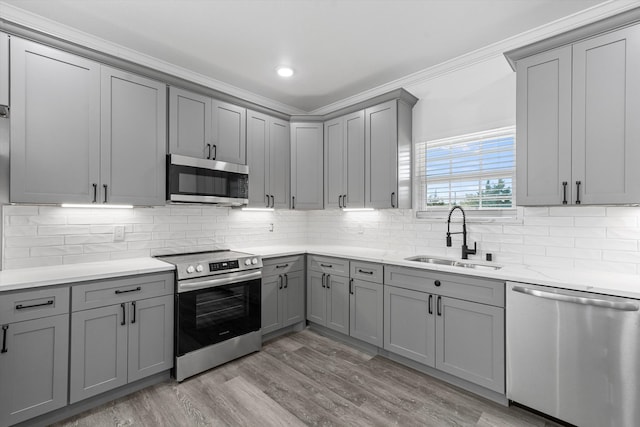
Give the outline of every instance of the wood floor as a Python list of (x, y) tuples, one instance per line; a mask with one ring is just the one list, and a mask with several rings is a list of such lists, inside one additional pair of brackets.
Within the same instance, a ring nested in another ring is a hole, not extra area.
[(273, 339), (265, 344), (263, 350), (187, 380), (180, 384), (174, 381), (159, 384), (61, 422), (55, 427), (70, 426), (299, 426), (497, 426), (556, 426), (556, 424), (516, 407), (506, 408), (483, 399), (379, 356), (373, 357), (308, 330)]

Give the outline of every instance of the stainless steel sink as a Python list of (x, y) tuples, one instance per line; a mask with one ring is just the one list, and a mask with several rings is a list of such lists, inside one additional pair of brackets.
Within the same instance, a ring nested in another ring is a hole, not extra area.
[(444, 258), (431, 257), (422, 255), (405, 258), (405, 260), (425, 263), (432, 264), (442, 265), (465, 268), (492, 270), (497, 270), (501, 268), (501, 266), (458, 261)]

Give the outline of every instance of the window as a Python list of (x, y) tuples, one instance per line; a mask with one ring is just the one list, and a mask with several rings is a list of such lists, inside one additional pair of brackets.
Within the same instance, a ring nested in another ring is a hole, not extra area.
[(460, 205), (467, 210), (492, 211), (491, 215), (511, 215), (515, 206), (514, 188), (515, 178), (515, 127), (510, 127), (449, 138), (417, 143), (415, 153), (416, 157), (417, 211), (429, 211), (448, 210), (455, 205)]

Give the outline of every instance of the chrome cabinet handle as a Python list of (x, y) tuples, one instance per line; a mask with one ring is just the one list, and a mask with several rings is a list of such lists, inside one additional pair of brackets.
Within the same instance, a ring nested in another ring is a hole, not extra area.
[(322, 276), (322, 287), (325, 288), (326, 288), (325, 283), (325, 281), (326, 273), (323, 273)]
[(589, 305), (598, 307), (607, 308), (623, 311), (638, 311), (639, 307), (637, 304), (629, 302), (623, 302), (611, 301), (602, 299), (582, 297), (557, 293), (549, 292), (518, 286), (514, 286), (512, 291), (551, 300), (578, 304), (583, 305)]
[(213, 149), (213, 155), (210, 154), (210, 158), (213, 160), (215, 160), (217, 156), (217, 145), (215, 144), (212, 145)]
[(341, 207), (346, 208), (347, 208), (347, 205), (346, 200), (347, 196), (346, 194), (341, 197), (343, 197), (342, 202), (343, 206)]
[(430, 294), (429, 296), (428, 303), (428, 312), (431, 316), (433, 314), (432, 305), (433, 295)]
[(288, 287), (288, 275), (286, 274), (284, 274), (285, 284), (284, 283), (284, 288), (287, 289)]
[(327, 274), (326, 283), (326, 288), (329, 289), (330, 289), (330, 279), (331, 275), (329, 274)]
[(295, 196), (292, 196), (292, 209), (295, 210)]
[(349, 282), (349, 292), (352, 296), (354, 294), (353, 289), (353, 283), (354, 279), (352, 277)]
[(4, 325), (2, 326), (3, 334), (3, 344), (0, 353), (6, 353), (8, 352), (7, 345), (7, 332), (9, 325)]
[(126, 308), (125, 303), (121, 303), (122, 315), (122, 319), (121, 324), (122, 326), (126, 325)]
[(576, 195), (576, 204), (581, 204), (580, 197), (580, 189), (581, 181), (576, 181), (577, 194)]
[(104, 203), (108, 203), (108, 186), (107, 184), (103, 184), (104, 192)]
[(568, 185), (567, 181), (563, 181), (562, 183), (563, 187), (563, 200), (562, 204), (567, 204), (567, 199), (566, 195), (567, 185)]
[(136, 302), (134, 301), (130, 304), (132, 304), (132, 319), (131, 324), (135, 324), (136, 322)]
[(395, 194), (397, 193), (393, 192), (391, 194), (391, 207), (393, 208), (397, 207), (395, 205), (394, 199), (395, 201)]
[(442, 298), (441, 296), (438, 296), (437, 301), (437, 314), (438, 316), (442, 316), (441, 304)]
[(283, 282), (282, 275), (279, 275), (278, 278), (278, 289), (282, 289), (283, 287)]
[(342, 205), (342, 197), (344, 196), (340, 195), (339, 196), (338, 200), (339, 204), (339, 208), (340, 208), (344, 207)]
[(210, 159), (211, 159), (211, 144), (206, 144), (208, 151), (207, 157), (205, 158)]
[(94, 183), (92, 184), (93, 188), (93, 199), (92, 203), (97, 203), (97, 183)]

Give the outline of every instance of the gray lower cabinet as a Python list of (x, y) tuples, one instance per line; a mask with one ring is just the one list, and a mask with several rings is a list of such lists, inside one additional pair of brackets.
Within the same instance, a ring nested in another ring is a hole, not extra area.
[(72, 287), (70, 378), (70, 403), (74, 403), (151, 375), (171, 369), (173, 365), (173, 320), (174, 298), (171, 285), (173, 279), (171, 274), (160, 273), (120, 279), (98, 281)]
[(307, 263), (307, 320), (311, 321), (344, 334), (349, 335), (349, 261), (325, 257), (309, 256)]
[(349, 335), (353, 337), (379, 347), (383, 347), (383, 303), (384, 293), (382, 284), (352, 278), (350, 279), (349, 314)]
[(305, 317), (305, 285), (304, 256), (289, 257), (265, 260), (263, 269), (264, 275), (262, 281), (262, 318), (261, 329), (263, 335), (303, 321)]
[(69, 323), (69, 287), (10, 293), (3, 293), (0, 299), (0, 389), (0, 426), (4, 427), (24, 421), (67, 405), (68, 379)]
[(322, 123), (291, 123), (291, 208), (300, 210), (323, 209), (323, 127)]

